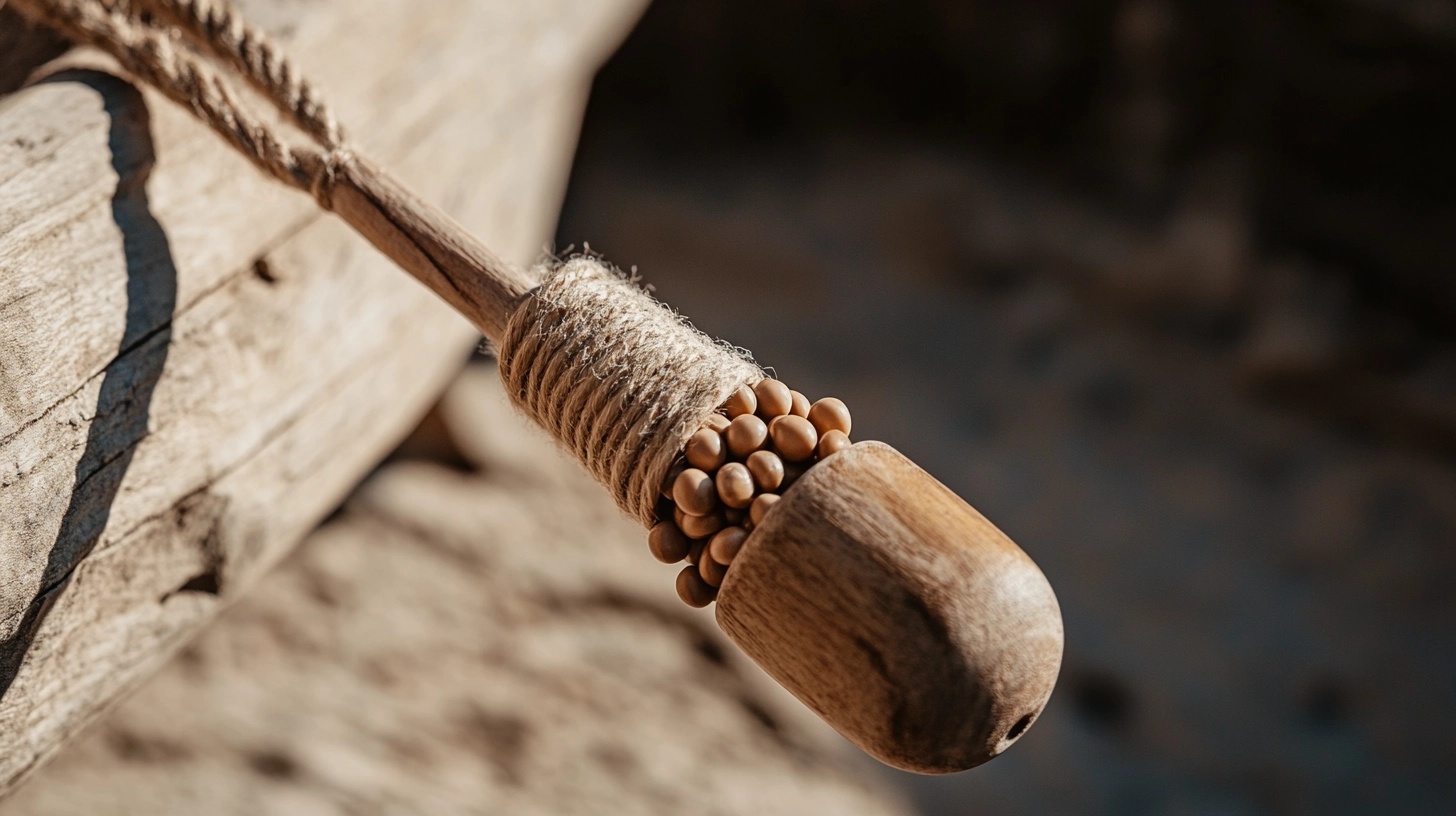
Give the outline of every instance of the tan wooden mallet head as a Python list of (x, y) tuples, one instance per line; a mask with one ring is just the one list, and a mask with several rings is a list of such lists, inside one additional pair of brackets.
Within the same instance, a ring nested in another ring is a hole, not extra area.
[[(717, 618), (724, 631), (763, 669), (850, 740), (887, 764), (913, 771), (942, 774), (972, 767), (1000, 754), (1037, 718), (1050, 695), (1060, 664), (1063, 633), (1058, 605), (1045, 577), (1017, 546), (956, 495), (887, 445), (865, 441), (825, 456), (793, 483), (742, 540), (719, 589)], [(501, 261), (467, 231), (350, 148), (321, 98), (262, 32), (247, 26), (225, 2), (199, 4), (182, 0), (136, 0), (121, 5), (95, 0), (10, 0), (20, 11), (78, 41), (92, 43), (113, 54), (127, 70), (194, 112), (265, 172), (308, 193), (500, 343), (526, 304), (541, 305), (542, 321), (528, 326), (530, 338), (552, 333), (566, 323), (591, 324), (592, 314), (562, 312), (539, 294), (537, 275)], [(660, 401), (679, 411), (683, 395), (701, 400), (713, 388), (677, 389), (677, 396), (630, 391), (614, 394), (590, 416), (582, 412), (598, 395), (564, 398), (549, 406), (524, 407), (583, 459), (625, 508), (633, 485), (642, 488), (645, 468), (608, 451), (584, 455), (582, 444), (620, 432), (625, 445), (651, 435), (632, 422), (613, 423), (617, 410)], [(520, 364), (568, 389), (585, 381), (621, 379), (619, 368), (581, 364), (582, 349), (595, 344), (606, 359), (633, 345), (632, 327), (650, 324), (655, 343), (681, 329), (653, 303), (600, 330), (624, 334), (597, 340), (588, 331)], [(290, 143), (221, 87), (251, 85), (306, 139)], [(646, 360), (628, 380), (643, 379), (680, 363), (686, 375), (696, 370), (675, 357)], [(646, 457), (659, 470), (680, 450), (686, 437)], [(705, 341), (691, 351), (700, 360), (724, 350)], [(727, 366), (747, 364), (730, 356), (719, 358)], [(658, 485), (637, 492), (655, 497)], [(708, 416), (719, 403), (700, 406)]]
[(732, 564), (717, 599), (717, 620), (731, 639), (765, 671), (852, 742), (887, 765), (922, 773), (948, 773), (973, 767), (998, 755), (1025, 732), (1047, 703), (1058, 673), (1064, 641), (1058, 602), (1043, 574), (1022, 550), (958, 496), (888, 445), (863, 441), (814, 465), (786, 492), (751, 533)]

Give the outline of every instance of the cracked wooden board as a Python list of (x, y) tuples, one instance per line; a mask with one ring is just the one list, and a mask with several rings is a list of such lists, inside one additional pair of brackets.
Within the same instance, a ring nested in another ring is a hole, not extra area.
[[(289, 548), (403, 435), (476, 342), (470, 327), (311, 202), (263, 178), (182, 110), (101, 72), (71, 68), (0, 100), (0, 374), (0, 793), (10, 787)], [(590, 73), (640, 9), (631, 0), (530, 4), (449, 2), (432, 15), (415, 15), (407, 3), (372, 0), (366, 4), (251, 2), (246, 10), (282, 37), (326, 89), (362, 144), (507, 256), (525, 262), (540, 251), (555, 214)]]

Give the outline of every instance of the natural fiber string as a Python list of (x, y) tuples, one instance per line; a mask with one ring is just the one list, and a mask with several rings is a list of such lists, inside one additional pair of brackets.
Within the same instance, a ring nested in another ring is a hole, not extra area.
[[(560, 441), (607, 488), (621, 509), (648, 526), (655, 521), (662, 482), (690, 434), (741, 385), (755, 383), (764, 375), (743, 350), (715, 342), (617, 272), (590, 258), (578, 257), (544, 274), (545, 281), (516, 309), (499, 344), (500, 369), (512, 400)], [(125, 69), (188, 108), (270, 176), (312, 194), (325, 209), (332, 209), (331, 192), (336, 177), (353, 156), (330, 109), (282, 52), (259, 30), (248, 25), (224, 0), (10, 0), (15, 6), (73, 39), (99, 47), (117, 59)], [(173, 36), (173, 32), (142, 17), (145, 12), (178, 27), (198, 46), (252, 85), (313, 143), (289, 143), (266, 121), (238, 102), (228, 77)]]
[(764, 376), (744, 351), (712, 340), (622, 276), (591, 257), (578, 257), (558, 267), (515, 314), (499, 347), (500, 371), (512, 401), (558, 439), (610, 492), (620, 508), (649, 527), (654, 521), (663, 480), (692, 432), (740, 386), (758, 381)]
[[(187, 107), (262, 170), (289, 185), (311, 193), (327, 208), (329, 185), (339, 163), (348, 156), (342, 144), (292, 145), (274, 131), (274, 126), (238, 102), (229, 82), (207, 61), (179, 44), (169, 33), (142, 20), (121, 3), (108, 4), (92, 0), (11, 0), (11, 4), (74, 40), (100, 48), (118, 60), (127, 71), (151, 84), (169, 98)], [(296, 80), (275, 82), (265, 96), (311, 136), (317, 130), (341, 139), (340, 129), (301, 115), (308, 106), (303, 100), (317, 100), (312, 91), (291, 96)], [(277, 52), (270, 48), (272, 58), (250, 61), (239, 52), (238, 60), (245, 65), (274, 66), (274, 70), (296, 78), (296, 70), (278, 68)], [(217, 53), (232, 53), (238, 49), (219, 42)], [(296, 99), (301, 116), (295, 118), (290, 100)], [(261, 86), (249, 69), (250, 84)], [(252, 49), (257, 52), (257, 36), (251, 37)], [(317, 112), (332, 119), (325, 106)], [(266, 93), (271, 85), (260, 83)]]
[(230, 3), (213, 0), (116, 0), (119, 6), (130, 5), (134, 10), (154, 13), (188, 34), (196, 45), (231, 67), (288, 116), (291, 122), (316, 139), (326, 149), (343, 147), (345, 136), (331, 109), (283, 51), (275, 45), (264, 31), (246, 22)]

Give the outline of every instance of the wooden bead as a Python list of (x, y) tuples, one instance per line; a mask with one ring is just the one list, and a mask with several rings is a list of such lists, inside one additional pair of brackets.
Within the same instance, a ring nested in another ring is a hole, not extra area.
[(715, 588), (720, 586), (727, 573), (727, 566), (713, 559), (710, 551), (705, 551), (697, 565), (700, 576), (706, 583)]
[(851, 416), (847, 407), (841, 400), (831, 397), (827, 397), (817, 401), (810, 408), (807, 416), (819, 434), (823, 435), (832, 430), (838, 430), (846, 435), (850, 434), (852, 425)]
[(745, 414), (733, 419), (725, 435), (729, 450), (735, 456), (741, 459), (762, 448), (768, 438), (768, 429), (763, 420), (751, 414)]
[(703, 427), (710, 429), (720, 434), (726, 431), (730, 423), (730, 419), (722, 414), (716, 412), (710, 415), (708, 419), (704, 421)]
[(756, 384), (753, 389), (757, 398), (757, 414), (766, 420), (789, 414), (792, 406), (792, 397), (790, 389), (783, 383), (775, 379), (765, 379)]
[(750, 507), (749, 514), (751, 522), (756, 526), (762, 523), (764, 516), (781, 498), (778, 494), (769, 493), (765, 493), (758, 496)]
[(683, 560), (692, 546), (686, 535), (671, 521), (661, 521), (652, 527), (648, 536), (649, 548), (655, 558), (664, 563), (671, 564)]
[(690, 606), (697, 608), (703, 608), (709, 605), (716, 597), (718, 590), (703, 580), (697, 568), (693, 566), (687, 566), (679, 573), (676, 582), (676, 589), (681, 600)]
[(769, 431), (775, 448), (784, 459), (791, 461), (803, 461), (813, 456), (818, 442), (818, 433), (807, 418), (790, 415), (776, 419)]
[(709, 428), (703, 428), (693, 434), (684, 447), (684, 452), (688, 465), (710, 473), (719, 468), (726, 461), (727, 453), (723, 437), (717, 432)]
[(704, 516), (711, 512), (717, 504), (717, 495), (712, 477), (700, 469), (689, 466), (678, 475), (673, 488), (673, 498), (679, 508), (689, 515), (696, 516)]
[(822, 435), (819, 441), (817, 451), (819, 459), (823, 459), (847, 448), (852, 444), (849, 438), (843, 431), (832, 429)]
[(714, 535), (709, 542), (707, 551), (710, 559), (725, 565), (731, 564), (741, 549), (748, 536), (747, 531), (741, 527), (734, 526), (725, 528)]
[(741, 415), (754, 413), (758, 406), (758, 399), (752, 387), (743, 384), (728, 398), (723, 407), (729, 418), (735, 418)]
[(810, 410), (811, 406), (807, 398), (801, 392), (790, 390), (791, 401), (790, 414), (796, 416), (807, 418)]
[(725, 520), (721, 512), (714, 512), (704, 516), (694, 516), (683, 513), (679, 507), (675, 515), (678, 526), (689, 539), (704, 539), (715, 533), (724, 526)]
[(722, 502), (730, 508), (746, 508), (751, 504), (754, 494), (754, 481), (747, 467), (743, 463), (732, 462), (724, 465), (719, 469), (715, 477), (715, 482), (718, 495)]
[(758, 451), (753, 453), (747, 458), (746, 465), (752, 477), (754, 483), (760, 491), (774, 491), (781, 485), (784, 475), (784, 463), (778, 455), (770, 451)]
[(673, 499), (673, 491), (676, 480), (683, 470), (687, 468), (685, 460), (679, 459), (668, 470), (661, 489), (662, 497), (670, 500)]

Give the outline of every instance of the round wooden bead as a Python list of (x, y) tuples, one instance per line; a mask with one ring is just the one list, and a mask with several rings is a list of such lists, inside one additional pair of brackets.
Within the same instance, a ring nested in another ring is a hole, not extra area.
[(767, 439), (768, 429), (763, 420), (751, 414), (745, 414), (733, 419), (725, 435), (730, 453), (741, 459), (762, 448)]
[(815, 402), (810, 408), (807, 417), (821, 436), (831, 430), (838, 430), (847, 435), (851, 432), (852, 423), (851, 416), (847, 407), (841, 400), (831, 397), (826, 397)]
[(731, 508), (746, 508), (751, 504), (754, 494), (754, 481), (747, 467), (743, 463), (732, 462), (724, 465), (719, 469), (715, 477), (715, 482), (718, 495), (724, 504)]
[(703, 427), (721, 433), (725, 432), (729, 425), (730, 419), (722, 414), (714, 412), (704, 422)]
[(716, 470), (726, 461), (727, 453), (723, 437), (717, 432), (709, 428), (703, 428), (694, 433), (689, 439), (684, 448), (684, 454), (688, 464), (695, 468), (708, 472)]
[(700, 575), (706, 583), (715, 588), (720, 586), (727, 572), (727, 566), (713, 559), (710, 551), (705, 551), (697, 565)]
[(709, 537), (724, 526), (725, 520), (721, 512), (714, 512), (704, 516), (694, 516), (683, 513), (680, 508), (675, 513), (675, 519), (679, 527), (686, 536), (691, 539), (701, 539)]
[(747, 531), (740, 526), (727, 527), (715, 534), (709, 542), (707, 551), (710, 559), (725, 565), (731, 564), (733, 560), (741, 549), (748, 536)]
[(803, 461), (813, 456), (818, 442), (818, 435), (813, 425), (806, 418), (791, 415), (777, 418), (773, 423), (770, 432), (775, 449), (784, 458), (790, 461)]
[(746, 460), (746, 465), (752, 477), (754, 483), (760, 491), (772, 491), (777, 489), (783, 481), (784, 473), (784, 463), (778, 455), (770, 451), (763, 450), (752, 453)]
[(683, 470), (687, 468), (685, 460), (679, 459), (670, 467), (665, 476), (661, 491), (663, 498), (669, 499), (673, 499), (673, 492), (676, 480)]
[(807, 398), (801, 392), (790, 390), (791, 401), (790, 414), (793, 415), (807, 418), (811, 405)]
[(701, 608), (708, 606), (716, 598), (717, 590), (702, 579), (696, 566), (687, 566), (679, 573), (676, 582), (677, 593), (682, 601), (692, 607)]
[(671, 521), (661, 521), (652, 527), (648, 536), (649, 548), (655, 558), (664, 563), (671, 564), (683, 560), (691, 547), (691, 543), (683, 532)]
[(790, 389), (783, 383), (775, 379), (764, 379), (755, 385), (753, 389), (758, 400), (757, 414), (766, 420), (789, 414), (792, 406), (792, 397)]
[(750, 519), (755, 526), (761, 524), (764, 516), (781, 498), (778, 494), (769, 493), (765, 493), (758, 496), (754, 501), (750, 508), (749, 513)]
[(724, 404), (723, 409), (727, 412), (728, 418), (735, 418), (741, 415), (754, 413), (758, 406), (758, 399), (752, 387), (744, 385), (737, 388)]
[(817, 451), (819, 460), (850, 447), (851, 442), (848, 436), (840, 430), (832, 429), (823, 434), (819, 441)]
[(717, 496), (712, 477), (701, 469), (690, 467), (680, 473), (674, 483), (673, 498), (679, 508), (689, 515), (704, 516), (711, 512), (717, 504)]

